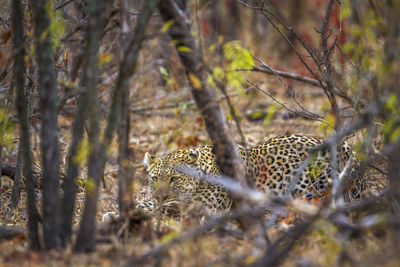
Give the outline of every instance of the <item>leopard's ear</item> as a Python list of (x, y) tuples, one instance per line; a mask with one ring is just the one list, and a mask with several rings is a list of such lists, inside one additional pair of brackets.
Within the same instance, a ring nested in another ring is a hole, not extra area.
[(198, 160), (196, 159), (198, 159), (200, 155), (199, 151), (198, 151), (195, 149), (190, 149), (189, 154), (190, 159), (189, 163), (193, 163), (194, 162)]
[(147, 169), (149, 169), (152, 164), (154, 163), (155, 159), (156, 158), (149, 153), (147, 151), (146, 154), (145, 154), (143, 162)]

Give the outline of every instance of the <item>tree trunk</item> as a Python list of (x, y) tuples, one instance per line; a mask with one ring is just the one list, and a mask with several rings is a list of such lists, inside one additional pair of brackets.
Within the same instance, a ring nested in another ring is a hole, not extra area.
[[(78, 175), (79, 167), (79, 163), (74, 160), (79, 142), (82, 140), (85, 127), (85, 122), (88, 116), (90, 121), (89, 138), (91, 154), (88, 162), (90, 166), (97, 160), (98, 155), (95, 155), (94, 151), (98, 145), (99, 126), (98, 106), (97, 100), (98, 96), (97, 90), (98, 82), (98, 65), (97, 65), (99, 53), (101, 35), (104, 30), (107, 12), (105, 12), (107, 5), (107, 0), (101, 1), (89, 1), (87, 9), (89, 17), (86, 33), (86, 40), (84, 64), (81, 80), (81, 92), (78, 98), (78, 104), (73, 126), (72, 140), (68, 156), (68, 166), (63, 198), (62, 205), (62, 239), (63, 245), (71, 241), (72, 225), (72, 220), (76, 197), (77, 187), (75, 180)], [(93, 177), (93, 167), (89, 168), (92, 170), (88, 173), (88, 179)]]
[[(122, 96), (121, 111), (121, 115), (119, 119), (118, 134), (119, 145), (118, 160), (119, 167), (118, 178), (118, 204), (120, 216), (127, 214), (128, 206), (133, 203), (132, 192), (129, 192), (130, 185), (134, 177), (133, 156), (133, 150), (129, 150), (130, 115), (129, 117), (129, 90), (125, 90)], [(125, 47), (129, 31), (129, 23), (128, 4), (127, 0), (120, 0), (121, 24), (121, 30), (122, 34), (121, 39), (121, 47)]]
[[(400, 3), (397, 1), (391, 1), (387, 0), (386, 3), (387, 7), (385, 17), (385, 34), (384, 55), (385, 77), (381, 84), (382, 92), (384, 92), (386, 97), (390, 95), (396, 95), (398, 104), (400, 101), (400, 88), (399, 84), (400, 66), (400, 54), (398, 46), (400, 35), (400, 19), (398, 15), (400, 11)], [(397, 105), (395, 112), (389, 112), (383, 107), (380, 108), (385, 112), (386, 112), (385, 117), (392, 119), (396, 122), (391, 131), (387, 134), (386, 139), (387, 143), (394, 147), (388, 155), (389, 165), (389, 177), (390, 205), (388, 207), (398, 221), (400, 218), (400, 159), (399, 155), (400, 143), (400, 137), (397, 136), (396, 140), (391, 140), (396, 127), (400, 127), (400, 110)], [(400, 228), (397, 224), (393, 226), (392, 240), (395, 250), (400, 254), (400, 245), (398, 241), (400, 238)]]
[(76, 179), (78, 175), (79, 169), (79, 163), (74, 160), (75, 156), (77, 152), (79, 142), (82, 140), (84, 132), (85, 121), (86, 117), (85, 113), (86, 111), (86, 94), (88, 93), (82, 91), (78, 98), (77, 110), (75, 116), (72, 128), (72, 138), (67, 158), (67, 165), (66, 178), (64, 184), (64, 192), (61, 204), (61, 233), (62, 245), (64, 246), (71, 241), (72, 227), (72, 220), (76, 197), (77, 188)]
[(57, 105), (58, 101), (57, 96), (57, 90), (56, 75), (52, 58), (53, 53), (51, 36), (49, 31), (50, 25), (50, 20), (45, 7), (48, 1), (44, 0), (31, 0), (30, 4), (33, 14), (35, 38), (35, 48), (39, 73), (40, 109), (42, 122), (41, 131), (41, 147), (43, 174), (42, 188), (43, 190), (42, 202), (43, 224), (43, 230), (45, 249), (51, 249), (59, 247), (60, 243), (59, 194), (59, 168), (60, 164), (59, 159), (58, 136)]
[(118, 204), (121, 217), (127, 213), (129, 205), (133, 203), (132, 197), (132, 192), (129, 192), (129, 186), (134, 178), (134, 168), (132, 163), (134, 153), (129, 147), (130, 118), (129, 115), (129, 93), (127, 89), (122, 98), (121, 113), (118, 130), (119, 142), (119, 151), (118, 160), (119, 164), (118, 181)]
[[(99, 151), (100, 119), (98, 97), (98, 60), (101, 35), (105, 26), (106, 17), (107, 1), (105, 0), (100, 1), (88, 0), (87, 12), (89, 17), (86, 35), (86, 49), (85, 53), (86, 57), (83, 77), (82, 78), (82, 88), (85, 93), (81, 97), (87, 101), (83, 101), (86, 106), (86, 110), (88, 119), (88, 143), (89, 141), (88, 172), (87, 183), (91, 185), (87, 187), (84, 212), (75, 246), (75, 250), (79, 251), (90, 250), (94, 247), (94, 234), (95, 218), (97, 206), (98, 190), (100, 179), (103, 173), (101, 171), (101, 163)], [(81, 136), (83, 132), (83, 120), (81, 120), (81, 131)], [(73, 218), (68, 218), (69, 222)]]
[[(168, 30), (173, 40), (176, 40), (176, 47), (192, 89), (191, 91), (196, 104), (204, 119), (207, 131), (214, 146), (217, 159), (217, 164), (223, 173), (246, 185), (244, 168), (237, 146), (233, 138), (227, 125), (226, 119), (216, 98), (215, 91), (211, 88), (207, 88), (207, 80), (208, 74), (204, 65), (202, 54), (192, 35), (191, 27), (189, 23), (189, 18), (185, 17), (185, 13), (174, 0), (165, 0), (160, 2), (159, 6), (161, 15), (164, 21), (174, 20), (173, 26)], [(179, 49), (185, 47), (189, 49)]]
[[(88, 177), (93, 183), (93, 191), (87, 194), (85, 201), (85, 208), (75, 246), (75, 250), (80, 251), (92, 251), (94, 248), (94, 243), (95, 217), (96, 213), (100, 179), (104, 173), (104, 169), (105, 165), (107, 148), (111, 143), (119, 118), (121, 110), (122, 97), (129, 87), (129, 79), (135, 71), (138, 54), (144, 37), (144, 32), (149, 20), (159, 0), (149, 0), (144, 2), (141, 14), (139, 16), (135, 27), (134, 34), (124, 52), (125, 57), (121, 63), (115, 91), (113, 97), (111, 108), (107, 121), (104, 137), (101, 143), (96, 144), (89, 156)], [(91, 142), (91, 134), (95, 135), (93, 131), (97, 123), (93, 121), (88, 125), (92, 132), (89, 134), (89, 143)], [(96, 155), (98, 156), (97, 161), (94, 162)], [(92, 139), (96, 139), (93, 135)]]
[[(22, 189), (21, 176), (21, 160), (22, 162), (21, 155), (22, 145), (21, 140), (18, 147), (17, 163), (16, 166), (15, 178), (14, 176), (13, 187), (11, 197), (9, 205), (11, 211), (15, 209), (19, 203), (21, 190)], [(29, 121), (28, 123), (28, 129), (29, 127)]]
[(25, 235), (25, 230), (23, 227), (15, 226), (5, 226), (1, 225), (0, 228), (0, 241), (5, 240), (10, 240), (16, 237), (21, 235)]
[(23, 27), (23, 15), (20, 0), (14, 0), (13, 3), (12, 13), (13, 11), (14, 47), (14, 68), (13, 77), (15, 88), (16, 86), (18, 119), (20, 124), (20, 129), (19, 133), (20, 137), (20, 148), (23, 165), (23, 172), (25, 179), (27, 195), (27, 200), (26, 202), (28, 214), (28, 232), (30, 248), (36, 250), (40, 249), (40, 244), (38, 232), (38, 221), (39, 217), (36, 205), (35, 192), (35, 187), (32, 170), (32, 162), (30, 150), (30, 143), (28, 117), (28, 112), (26, 103), (24, 86), (25, 84), (25, 64), (24, 60), (25, 54), (24, 46), (25, 42)]

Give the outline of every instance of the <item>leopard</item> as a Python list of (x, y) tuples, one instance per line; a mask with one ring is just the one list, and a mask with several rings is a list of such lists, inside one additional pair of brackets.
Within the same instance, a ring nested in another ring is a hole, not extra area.
[[(333, 170), (330, 149), (316, 149), (324, 143), (322, 139), (309, 136), (292, 134), (274, 137), (257, 146), (246, 148), (238, 144), (238, 148), (246, 170), (246, 176), (250, 178), (255, 188), (263, 192), (271, 192), (278, 197), (288, 194), (296, 198), (302, 198), (309, 200), (317, 198), (322, 199), (331, 191), (333, 182)], [(147, 168), (148, 176), (148, 189), (151, 196), (137, 205), (149, 213), (162, 206), (166, 208), (181, 203), (196, 203), (204, 207), (211, 212), (229, 211), (232, 205), (232, 199), (228, 190), (220, 184), (202, 180), (195, 176), (204, 174), (216, 179), (222, 175), (217, 163), (213, 145), (207, 145), (196, 148), (186, 148), (158, 157), (145, 153), (144, 164)], [(359, 164), (356, 154), (345, 140), (344, 141), (338, 144), (336, 156), (337, 169), (341, 172), (348, 163), (353, 172)], [(188, 166), (197, 171), (198, 175), (190, 175), (180, 170), (178, 166)], [(353, 189), (349, 194), (352, 199), (359, 199), (360, 191)]]

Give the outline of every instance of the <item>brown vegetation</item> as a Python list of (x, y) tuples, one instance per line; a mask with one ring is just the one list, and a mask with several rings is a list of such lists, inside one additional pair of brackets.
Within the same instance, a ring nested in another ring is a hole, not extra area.
[[(0, 264), (131, 265), (201, 266), (206, 265), (243, 265), (266, 266), (285, 265), (370, 266), (399, 264), (400, 212), (400, 106), (399, 1), (338, 1), (330, 0), (262, 1), (222, 0), (218, 1), (150, 0), (89, 1), (67, 0), (41, 1), (0, 0), (0, 160)], [(332, 162), (334, 171), (333, 194), (324, 200), (307, 203), (290, 199), (274, 199), (260, 205), (247, 205), (240, 194), (235, 195), (235, 204), (229, 214), (204, 219), (202, 211), (193, 206), (184, 217), (169, 216), (165, 213), (149, 215), (135, 208), (135, 198), (146, 197), (139, 192), (147, 188), (147, 179), (142, 160), (146, 151), (158, 156), (180, 148), (194, 147), (212, 143), (216, 148), (218, 163), (223, 173), (240, 182), (245, 192), (248, 188), (235, 143), (252, 147), (280, 134), (304, 134), (327, 140), (319, 149), (328, 148), (333, 154), (338, 141), (347, 140), (357, 154), (361, 164), (356, 173), (369, 184), (359, 202), (343, 205), (341, 198), (345, 183), (355, 179), (354, 172), (343, 172)]]

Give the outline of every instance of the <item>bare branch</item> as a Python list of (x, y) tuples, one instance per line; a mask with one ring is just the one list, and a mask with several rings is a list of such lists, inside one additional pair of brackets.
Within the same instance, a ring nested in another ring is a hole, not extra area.
[(279, 75), (278, 73), (274, 72), (270, 66), (260, 60), (256, 57), (254, 57), (258, 63), (264, 67), (264, 68), (268, 69), (273, 72), (273, 73), (277, 78), (284, 86), (288, 91), (291, 96), (299, 108), (304, 112), (309, 115), (321, 118), (323, 118), (323, 117), (317, 114), (311, 112), (304, 108), (301, 103), (299, 103), (295, 95), (295, 93), (284, 81)]
[(264, 5), (261, 9), (261, 11), (267, 19), (271, 24), (277, 31), (288, 43), (292, 48), (303, 65), (305, 66), (312, 76), (314, 76), (316, 80), (320, 83), (321, 87), (324, 87), (322, 82), (320, 78), (318, 76), (312, 69), (305, 61), (298, 50), (290, 40), (280, 29), (276, 23), (267, 15), (269, 14), (273, 16), (276, 20), (288, 30), (290, 30), (294, 35), (300, 42), (309, 54), (321, 72), (321, 68), (318, 60), (311, 48), (293, 29), (293, 28), (288, 26), (277, 16), (272, 12), (268, 10)]
[(247, 80), (247, 82), (253, 86), (255, 88), (272, 99), (274, 101), (288, 111), (305, 118), (320, 121), (325, 121), (319, 117), (321, 116), (313, 116), (307, 113), (300, 112), (289, 108), (269, 93), (265, 91), (260, 88), (255, 84)]
[[(306, 83), (317, 87), (323, 88), (327, 85), (323, 82), (322, 81), (323, 86), (321, 86), (321, 83), (317, 80), (297, 74), (288, 72), (286, 72), (271, 68), (262, 68), (254, 67), (251, 69), (235, 69), (235, 71), (249, 71), (260, 72), (273, 75), (277, 74), (278, 75), (282, 77), (291, 79)], [(352, 98), (338, 89), (334, 87), (334, 94), (344, 99), (351, 104), (353, 103), (353, 102)]]
[(330, 0), (327, 9), (325, 17), (320, 31), (321, 35), (323, 50), (324, 55), (323, 60), (324, 67), (322, 73), (324, 73), (326, 77), (325, 79), (326, 83), (325, 92), (328, 98), (331, 105), (332, 111), (336, 118), (335, 129), (338, 130), (341, 122), (339, 114), (339, 109), (334, 93), (334, 89), (332, 73), (332, 68), (330, 60), (330, 56), (332, 52), (338, 37), (337, 36), (331, 48), (328, 48), (328, 41), (329, 35), (327, 36), (326, 34), (328, 22), (331, 14), (333, 4), (334, 4), (335, 0)]

